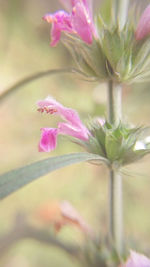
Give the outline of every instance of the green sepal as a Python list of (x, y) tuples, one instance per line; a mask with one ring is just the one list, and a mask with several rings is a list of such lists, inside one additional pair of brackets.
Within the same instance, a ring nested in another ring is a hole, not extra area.
[[(84, 142), (83, 146), (86, 147), (87, 151), (97, 154), (104, 158), (111, 164), (120, 167), (124, 165), (132, 163), (137, 161), (143, 157), (150, 152), (150, 143), (146, 143), (145, 139), (150, 129), (147, 127), (136, 127), (132, 128), (128, 126), (123, 124), (120, 122), (118, 126), (114, 126), (107, 122), (103, 126), (98, 122), (92, 122), (89, 129), (91, 133), (91, 135), (86, 143)], [(140, 141), (145, 148), (137, 149), (136, 144)]]
[(121, 40), (121, 37), (118, 32), (118, 29), (114, 29), (113, 31), (105, 30), (104, 32), (104, 36), (102, 42), (102, 48), (111, 66), (115, 73), (115, 70), (118, 62), (122, 56), (124, 51), (124, 43), (122, 38)]
[(106, 59), (105, 55), (102, 50), (99, 40), (93, 40), (93, 41), (92, 45), (89, 45), (84, 42), (78, 38), (74, 36), (69, 35), (67, 39), (63, 42), (66, 47), (67, 47), (76, 63), (80, 69), (88, 75), (102, 81), (104, 81), (108, 79), (108, 74), (106, 66)]

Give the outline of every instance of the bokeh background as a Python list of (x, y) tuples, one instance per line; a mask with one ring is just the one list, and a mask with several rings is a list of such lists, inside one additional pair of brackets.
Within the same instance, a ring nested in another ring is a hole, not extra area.
[[(40, 127), (56, 126), (56, 118), (37, 113), (36, 102), (50, 94), (64, 105), (78, 110), (85, 123), (89, 116), (106, 116), (106, 84), (88, 83), (70, 74), (50, 76), (31, 83), (25, 86), (0, 103), (0, 173), (4, 172), (35, 161), (60, 154), (82, 151), (78, 146), (69, 142), (63, 137), (59, 138), (57, 149), (50, 154), (39, 153), (37, 148), (40, 136)], [(50, 26), (40, 19), (46, 12), (53, 12), (61, 7), (59, 1), (47, 0), (0, 0), (0, 93), (18, 80), (37, 71), (74, 66), (71, 56), (61, 43), (55, 48), (49, 47), (50, 35)], [(35, 212), (41, 204), (57, 200), (68, 200), (76, 207), (87, 221), (102, 235), (107, 234), (108, 191), (108, 172), (104, 166), (98, 167), (85, 163), (68, 167), (41, 178), (1, 201), (0, 206), (0, 234), (7, 233), (11, 227), (17, 212), (21, 211), (27, 213), (29, 217), (34, 217)], [(150, 157), (148, 156), (137, 164), (126, 167), (123, 179), (124, 187), (124, 210), (125, 238), (132, 248), (138, 245), (141, 250), (146, 250), (150, 241)], [(26, 240), (17, 242), (0, 261), (0, 266), (9, 267), (56, 267), (77, 266), (77, 264), (60, 251), (51, 247), (47, 247), (34, 241)], [(124, 86), (123, 95), (123, 107), (125, 120), (138, 125), (150, 125), (150, 84), (141, 84), (129, 87)], [(77, 232), (71, 229), (65, 229), (59, 234), (63, 239), (79, 242), (83, 241)], [(150, 2), (142, 0), (133, 0), (132, 3), (141, 10)], [(94, 0), (94, 6), (99, 5), (101, 1)]]

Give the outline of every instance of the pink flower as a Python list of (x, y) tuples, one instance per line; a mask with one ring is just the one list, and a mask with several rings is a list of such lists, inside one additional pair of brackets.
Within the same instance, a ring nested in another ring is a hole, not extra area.
[(70, 2), (63, 0), (60, 1), (64, 3), (64, 5), (70, 9), (71, 7), (71, 12), (59, 11), (55, 13), (51, 14), (49, 13), (44, 16), (43, 19), (52, 24), (51, 35), (51, 46), (55, 46), (59, 41), (61, 37), (61, 32), (64, 32), (77, 35), (85, 42), (89, 44), (91, 44), (92, 43), (93, 35), (96, 35), (96, 32), (92, 17), (92, 12), (89, 5), (87, 0), (70, 0)]
[(46, 99), (38, 102), (38, 111), (43, 112), (41, 113), (45, 112), (48, 114), (56, 114), (58, 115), (66, 121), (58, 123), (58, 127), (56, 128), (41, 128), (42, 133), (41, 135), (41, 139), (39, 145), (39, 151), (49, 152), (55, 149), (57, 144), (57, 138), (58, 134), (68, 135), (84, 141), (88, 140), (90, 134), (88, 130), (83, 124), (80, 119), (77, 112), (74, 110), (65, 107), (59, 103), (54, 99), (51, 97), (47, 97)]
[(55, 149), (57, 144), (57, 140), (58, 130), (54, 128), (41, 128), (41, 139), (39, 145), (39, 151), (42, 152), (42, 151), (47, 152), (51, 151)]
[(145, 256), (141, 254), (139, 254), (133, 251), (130, 252), (130, 257), (126, 263), (120, 266), (121, 267), (150, 267), (150, 259), (149, 259)]
[(146, 37), (150, 34), (150, 5), (148, 5), (146, 9), (144, 11), (142, 15), (138, 24), (137, 29), (135, 35), (136, 40), (141, 40)]

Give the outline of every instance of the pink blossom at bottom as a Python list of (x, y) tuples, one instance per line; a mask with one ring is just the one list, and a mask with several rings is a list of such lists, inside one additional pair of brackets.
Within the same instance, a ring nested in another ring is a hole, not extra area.
[(125, 264), (124, 264), (119, 267), (150, 267), (150, 259), (143, 255), (135, 252), (133, 251), (130, 252), (130, 257)]
[(54, 150), (56, 148), (57, 140), (58, 130), (54, 128), (41, 128), (41, 137), (39, 145), (39, 152), (48, 152)]
[(42, 100), (37, 103), (38, 107), (38, 111), (43, 112), (41, 113), (45, 112), (50, 115), (55, 114), (60, 116), (66, 122), (59, 122), (57, 128), (42, 128), (41, 139), (39, 145), (39, 151), (49, 152), (55, 149), (56, 147), (58, 134), (68, 135), (84, 141), (88, 141), (90, 133), (88, 129), (86, 127), (81, 121), (78, 114), (75, 110), (65, 107), (61, 104), (51, 97), (48, 97), (44, 100)]

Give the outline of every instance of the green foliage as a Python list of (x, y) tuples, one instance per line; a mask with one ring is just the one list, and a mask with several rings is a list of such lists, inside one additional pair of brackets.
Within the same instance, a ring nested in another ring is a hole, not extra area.
[(106, 67), (106, 58), (104, 54), (100, 45), (100, 43), (95, 40), (93, 40), (93, 44), (89, 46), (86, 43), (74, 36), (68, 36), (67, 40), (64, 41), (64, 45), (68, 48), (76, 63), (79, 68), (90, 77), (94, 78), (97, 80), (101, 79), (100, 80), (104, 81), (107, 79), (108, 75)]
[[(91, 136), (89, 142), (83, 142), (83, 144), (89, 152), (98, 154), (104, 158), (107, 159), (110, 164), (119, 167), (135, 162), (143, 157), (150, 152), (149, 143), (146, 143), (145, 135), (148, 129), (147, 128), (137, 127), (133, 128), (125, 125), (120, 122), (120, 123), (117, 127), (107, 122), (102, 126), (99, 122), (95, 122), (91, 124), (90, 132), (91, 130)], [(140, 143), (140, 148), (139, 146)], [(142, 144), (142, 149), (141, 147)]]
[(101, 158), (97, 155), (95, 155), (87, 153), (75, 153), (73, 154), (69, 154), (51, 158), (45, 159), (31, 164), (15, 170), (13, 170), (0, 176), (0, 199), (1, 199), (7, 196), (16, 191), (20, 188), (31, 182), (36, 179), (51, 172), (66, 166), (77, 163), (85, 161), (99, 160), (100, 162)]
[(79, 68), (90, 77), (94, 79), (98, 80), (102, 82), (112, 80), (118, 83), (123, 82), (131, 84), (132, 83), (147, 81), (149, 80), (150, 74), (149, 67), (150, 69), (150, 38), (145, 39), (141, 41), (136, 41), (135, 36), (135, 31), (134, 26), (130, 17), (129, 17), (128, 21), (121, 31), (120, 27), (114, 23), (114, 18), (112, 9), (110, 7), (110, 1), (108, 0), (106, 4), (102, 8), (95, 20), (98, 36), (94, 38), (92, 45), (88, 45), (84, 42), (75, 36), (67, 35), (67, 40), (64, 41), (65, 46), (68, 48), (72, 55)]

